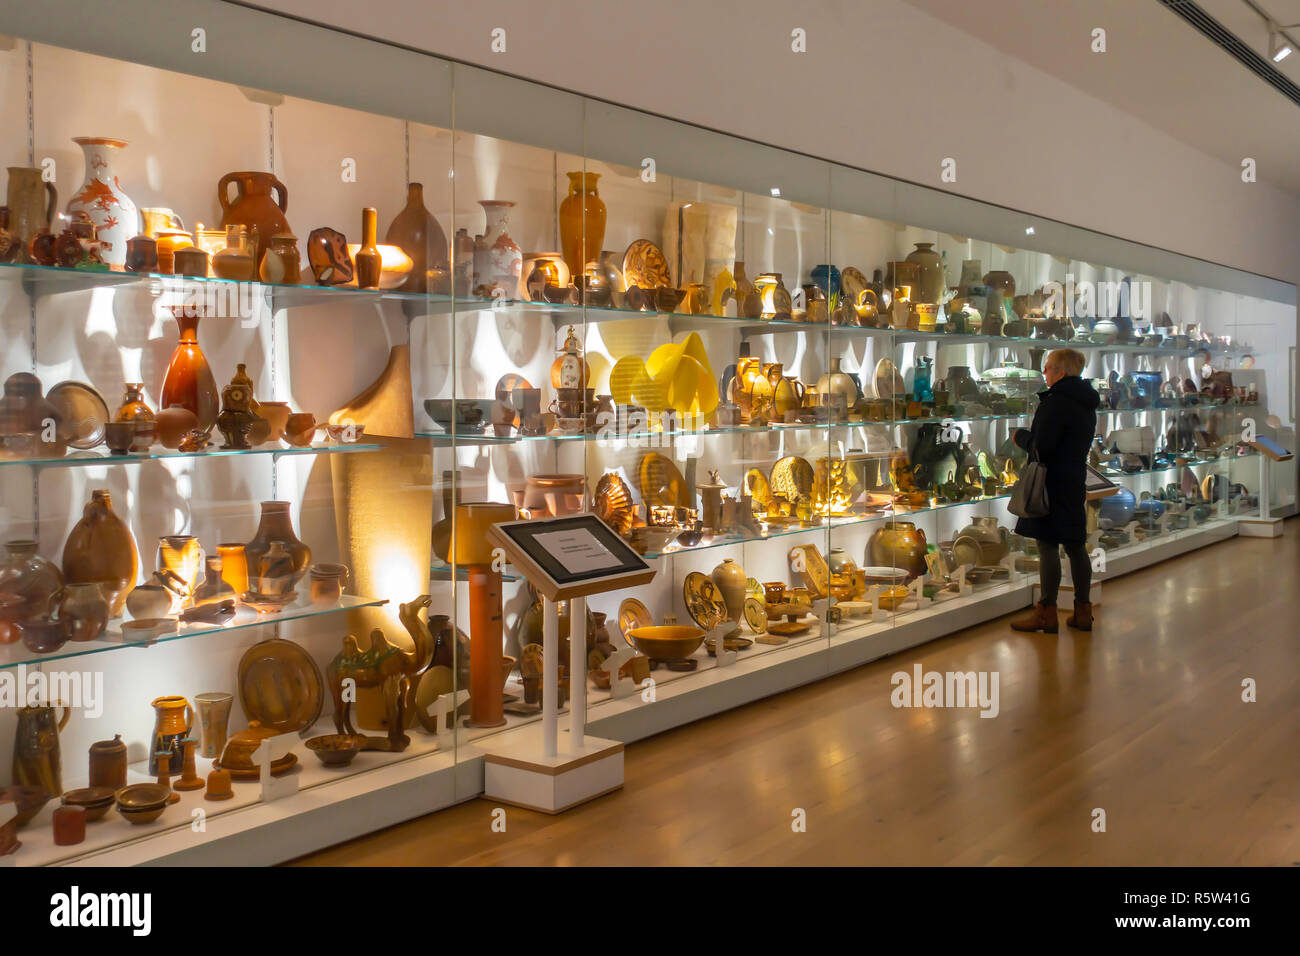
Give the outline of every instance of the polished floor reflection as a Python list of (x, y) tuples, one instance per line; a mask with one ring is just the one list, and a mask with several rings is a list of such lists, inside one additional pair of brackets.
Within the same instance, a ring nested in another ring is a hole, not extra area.
[[(1300, 864), (1300, 649), (1294, 623), (1300, 610), (1300, 521), (1291, 520), (1278, 540), (1235, 539), (1106, 584), (1092, 634), (1021, 635), (998, 620), (809, 686), (629, 746), (624, 790), (557, 818), (508, 807), (506, 833), (491, 830), (492, 804), (480, 799), (299, 860), (306, 864), (423, 865), (717, 864), (1288, 865)], [(925, 672), (997, 672), (999, 714), (983, 719), (976, 708), (894, 708), (891, 677), (920, 664)], [(1244, 680), (1255, 681), (1257, 702), (1242, 702)], [(799, 809), (806, 813), (806, 832), (794, 832), (792, 820)]]

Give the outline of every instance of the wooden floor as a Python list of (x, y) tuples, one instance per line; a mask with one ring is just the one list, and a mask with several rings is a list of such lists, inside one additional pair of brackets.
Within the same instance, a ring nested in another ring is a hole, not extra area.
[[(492, 803), (479, 799), (298, 860), (307, 865), (1055, 864), (1297, 865), (1300, 854), (1300, 520), (1291, 520), (1281, 540), (1235, 539), (1105, 584), (1098, 628), (1088, 634), (1020, 635), (997, 620), (829, 679), (628, 746), (625, 789), (557, 818), (508, 807), (506, 833), (491, 830)], [(896, 709), (890, 704), (891, 675), (919, 661), (927, 671), (998, 671), (1001, 714), (989, 720), (968, 709)], [(1257, 703), (1242, 702), (1242, 679), (1257, 681)], [(792, 811), (807, 811), (807, 832), (791, 832)], [(1092, 831), (1094, 808), (1105, 809), (1106, 833)]]

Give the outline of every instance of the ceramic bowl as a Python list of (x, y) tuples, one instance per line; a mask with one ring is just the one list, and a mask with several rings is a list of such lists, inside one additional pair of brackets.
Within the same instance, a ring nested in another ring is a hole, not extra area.
[(850, 618), (855, 618), (864, 616), (870, 613), (872, 605), (868, 602), (864, 601), (839, 601), (835, 605), (843, 616)]
[(432, 420), (444, 431), (451, 432), (454, 423), (456, 430), (467, 430), (479, 433), (491, 419), (492, 408), (496, 401), (490, 399), (425, 399), (423, 408)]
[(64, 794), (61, 799), (62, 804), (68, 806), (79, 806), (84, 809), (86, 822), (93, 822), (104, 817), (115, 802), (115, 791), (109, 787), (87, 787), (71, 790)]
[(892, 584), (905, 582), (911, 574), (905, 569), (894, 567), (873, 566), (862, 569), (865, 575), (867, 584)]
[(343, 734), (329, 734), (310, 738), (305, 742), (305, 746), (314, 753), (324, 766), (345, 766), (350, 764), (360, 750), (364, 739), (359, 736)]
[(968, 571), (967, 576), (968, 581), (974, 585), (980, 585), (988, 583), (992, 578), (996, 568), (983, 566), (973, 568)]
[(118, 805), (118, 814), (132, 824), (139, 825), (149, 824), (158, 820), (167, 807), (166, 801), (158, 806), (142, 809), (128, 809)]
[(698, 627), (683, 625), (661, 625), (631, 628), (626, 636), (640, 652), (654, 660), (680, 660), (688, 658), (698, 649), (704, 638), (706, 632)]
[(15, 622), (14, 627), (20, 635), (23, 643), (33, 653), (41, 654), (54, 653), (70, 640), (71, 633), (68, 620), (33, 619)]

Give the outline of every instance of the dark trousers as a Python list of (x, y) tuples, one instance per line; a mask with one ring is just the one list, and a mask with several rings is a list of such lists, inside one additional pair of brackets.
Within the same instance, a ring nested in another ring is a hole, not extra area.
[(1075, 604), (1090, 603), (1091, 565), (1085, 542), (1066, 544), (1039, 540), (1041, 603), (1045, 605), (1055, 605), (1062, 576), (1060, 549), (1064, 549), (1070, 564), (1072, 579), (1075, 591)]

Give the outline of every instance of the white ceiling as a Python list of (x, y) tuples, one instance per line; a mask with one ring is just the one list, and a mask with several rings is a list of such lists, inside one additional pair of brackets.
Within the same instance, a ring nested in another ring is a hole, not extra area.
[[(1245, 156), (1256, 159), (1258, 177), (1300, 197), (1300, 108), (1155, 0), (979, 0), (906, 0), (909, 4), (982, 39), (993, 46), (1127, 112), (1174, 137), (1238, 167)], [(1198, 0), (1201, 7), (1267, 58), (1268, 35), (1263, 20), (1241, 0)], [(1256, 0), (1279, 24), (1300, 23), (1300, 0)], [(1279, 69), (1300, 84), (1300, 50), (1280, 63)], [(1089, 47), (1093, 28), (1106, 29), (1107, 53), (1094, 55)], [(1300, 28), (1289, 33), (1300, 40)]]

